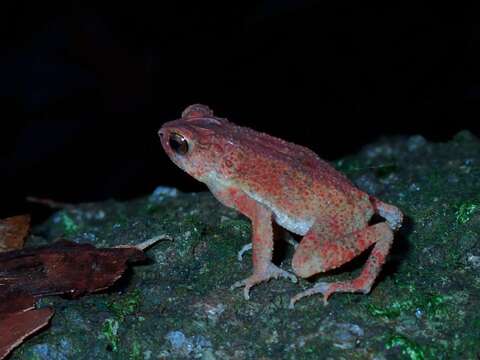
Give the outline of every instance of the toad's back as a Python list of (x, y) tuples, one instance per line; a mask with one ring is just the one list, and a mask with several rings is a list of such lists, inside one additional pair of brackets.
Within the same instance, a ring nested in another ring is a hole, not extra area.
[(329, 220), (347, 224), (344, 231), (348, 231), (356, 227), (357, 223), (363, 225), (374, 212), (368, 195), (358, 189), (343, 175), (309, 149), (248, 128), (238, 126), (224, 120), (219, 124), (212, 124), (216, 139), (221, 138), (226, 146), (220, 171), (229, 183), (241, 190), (251, 197), (269, 207), (274, 213), (278, 223), (293, 232), (304, 235), (316, 220)]

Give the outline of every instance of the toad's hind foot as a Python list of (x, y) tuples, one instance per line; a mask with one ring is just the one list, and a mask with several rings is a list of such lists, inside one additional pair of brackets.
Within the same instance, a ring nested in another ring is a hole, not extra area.
[(364, 286), (359, 286), (360, 284), (354, 280), (355, 281), (340, 282), (332, 283), (320, 282), (316, 284), (311, 288), (304, 291), (298, 294), (291, 298), (289, 308), (293, 309), (296, 302), (302, 298), (316, 294), (323, 294), (323, 301), (324, 305), (328, 305), (328, 300), (331, 295), (336, 292), (355, 292), (368, 293), (371, 287), (371, 283), (367, 284), (361, 284)]
[(329, 287), (330, 284), (322, 282), (315, 284), (312, 288), (311, 288), (304, 291), (298, 294), (291, 298), (289, 306), (290, 309), (293, 309), (296, 302), (302, 298), (305, 297), (320, 293), (324, 296), (323, 300), (325, 305), (329, 304), (328, 303), (328, 298), (331, 294), (331, 290), (330, 292)]
[(250, 290), (253, 286), (262, 282), (268, 281), (272, 278), (277, 278), (281, 277), (286, 278), (290, 280), (295, 283), (297, 282), (296, 276), (282, 269), (271, 263), (270, 263), (264, 271), (255, 273), (249, 277), (243, 280), (238, 281), (231, 286), (232, 290), (236, 288), (244, 286), (244, 298), (248, 301), (250, 297), (249, 294)]

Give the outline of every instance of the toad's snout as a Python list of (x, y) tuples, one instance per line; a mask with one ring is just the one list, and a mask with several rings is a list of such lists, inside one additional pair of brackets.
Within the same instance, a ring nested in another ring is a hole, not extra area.
[(158, 131), (158, 135), (161, 141), (162, 139), (163, 141), (163, 139), (165, 136), (165, 132), (163, 128), (162, 128)]
[(158, 134), (161, 144), (165, 151), (167, 151), (168, 145), (167, 137), (168, 139), (168, 131), (163, 127), (159, 129)]

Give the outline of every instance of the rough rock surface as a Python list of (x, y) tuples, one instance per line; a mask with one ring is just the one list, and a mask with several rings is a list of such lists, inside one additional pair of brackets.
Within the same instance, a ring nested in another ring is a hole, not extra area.
[[(245, 301), (240, 290), (228, 290), (232, 283), (249, 275), (251, 271), (251, 254), (247, 253), (241, 263), (236, 254), (249, 240), (251, 226), (246, 218), (222, 206), (208, 193), (183, 194), (173, 189), (159, 187), (150, 197), (122, 203), (113, 201), (83, 205), (55, 213), (48, 222), (37, 228), (27, 242), (29, 246), (49, 243), (62, 234), (74, 241), (103, 247), (139, 242), (160, 234), (170, 234), (176, 240), (160, 242), (148, 251), (151, 263), (136, 267), (110, 291), (74, 300), (53, 297), (41, 300), (40, 306), (51, 305), (57, 310), (49, 329), (31, 339), (15, 351), (11, 359), (252, 359), (448, 359), (452, 358), (473, 359), (480, 356), (480, 174), (480, 141), (467, 132), (462, 132), (447, 143), (430, 143), (421, 137), (385, 139), (366, 147), (359, 154), (335, 162), (335, 166), (347, 174), (359, 187), (401, 208), (408, 218), (397, 236), (388, 262), (370, 295), (334, 294), (326, 308), (318, 296), (300, 300), (293, 311), (287, 308), (290, 297), (311, 286), (311, 282), (303, 280), (298, 284), (277, 280), (253, 288), (250, 301)], [(365, 259), (363, 255), (338, 271), (321, 276), (322, 280), (347, 278), (357, 274)], [(293, 248), (284, 241), (280, 232), (275, 257), (282, 268), (289, 270)]]

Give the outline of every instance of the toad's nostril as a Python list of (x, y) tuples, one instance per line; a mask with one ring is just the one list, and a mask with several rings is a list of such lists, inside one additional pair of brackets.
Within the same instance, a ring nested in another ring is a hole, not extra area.
[(164, 136), (164, 134), (162, 130), (159, 130), (158, 134), (160, 137), (161, 138), (165, 137)]

